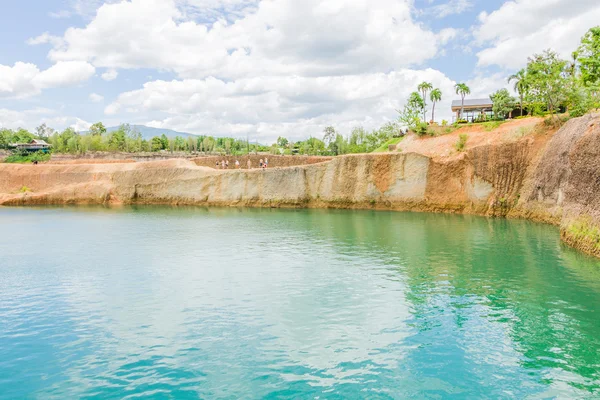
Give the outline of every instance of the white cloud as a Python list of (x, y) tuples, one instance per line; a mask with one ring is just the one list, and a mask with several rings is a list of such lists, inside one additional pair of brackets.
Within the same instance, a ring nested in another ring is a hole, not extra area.
[[(232, 24), (223, 19), (207, 25), (185, 19), (185, 9), (176, 0), (134, 0), (114, 4), (106, 4), (99, 8), (95, 17), (85, 28), (69, 28), (63, 36), (65, 46), (56, 46), (48, 55), (54, 61), (75, 60), (89, 61), (97, 67), (116, 68), (153, 68), (175, 72), (182, 78), (203, 78), (209, 76), (228, 78), (269, 75), (336, 75), (389, 70), (420, 63), (436, 55), (442, 40), (447, 40), (447, 35), (439, 36), (411, 20), (411, 0), (331, 0), (324, 2), (317, 0), (277, 0), (263, 1)], [(194, 2), (187, 0), (188, 5)], [(235, 4), (244, 3), (239, 0)]]
[(517, 0), (505, 2), (498, 10), (491, 13), (482, 13), (479, 17), (479, 24), (474, 30), (474, 36), (478, 44), (489, 46), (478, 53), (478, 66), (499, 65), (513, 70), (524, 65), (528, 57), (547, 48), (552, 48), (560, 53), (564, 57), (569, 57), (578, 45), (581, 37), (590, 28), (597, 25), (600, 20), (600, 3), (596, 0), (572, 0), (568, 1), (560, 0)]
[(94, 74), (95, 68), (88, 63), (79, 61), (71, 61), (67, 62), (60, 62), (41, 72), (35, 64), (18, 62), (11, 66), (0, 65), (0, 97), (20, 98), (29, 97), (40, 93), (42, 89), (72, 85), (85, 81)]
[(82, 61), (60, 61), (46, 70), (39, 73), (33, 80), (34, 84), (43, 89), (47, 88), (68, 86), (80, 83), (88, 80), (95, 72), (95, 68), (89, 63)]
[(74, 123), (73, 123), (69, 126), (75, 130), (76, 132), (85, 131), (89, 130), (89, 129), (92, 124), (79, 118), (76, 118)]
[(111, 69), (101, 74), (101, 76), (103, 80), (107, 81), (111, 81), (115, 80), (118, 76), (118, 72), (114, 69)]
[(95, 102), (100, 102), (104, 100), (104, 98), (103, 96), (96, 93), (91, 93), (89, 96), (90, 101)]
[(438, 119), (450, 116), (449, 106), (453, 93), (453, 82), (439, 71), (428, 69), (423, 71), (403, 69), (395, 72), (340, 76), (316, 77), (266, 77), (244, 78), (233, 81), (226, 81), (214, 78), (147, 82), (142, 89), (124, 93), (104, 110), (107, 114), (126, 113), (128, 108), (151, 115), (166, 113), (166, 118), (150, 120), (149, 124), (156, 127), (164, 127), (196, 133), (242, 136), (249, 134), (261, 140), (271, 141), (281, 134), (297, 140), (312, 135), (320, 135), (325, 126), (332, 124), (347, 134), (352, 126), (360, 124), (368, 128), (375, 128), (386, 122), (397, 118), (396, 110), (400, 108), (411, 91), (415, 90), (417, 83), (426, 80), (441, 88), (444, 94), (444, 101), (435, 108)]
[(473, 1), (469, 0), (449, 0), (448, 2), (430, 7), (423, 10), (423, 14), (433, 16), (437, 18), (444, 18), (448, 16), (456, 14), (460, 14), (470, 10), (473, 6)]
[(33, 46), (34, 45), (47, 44), (49, 43), (56, 47), (59, 47), (64, 45), (62, 38), (52, 35), (51, 35), (47, 32), (44, 33), (36, 37), (28, 39), (26, 43)]

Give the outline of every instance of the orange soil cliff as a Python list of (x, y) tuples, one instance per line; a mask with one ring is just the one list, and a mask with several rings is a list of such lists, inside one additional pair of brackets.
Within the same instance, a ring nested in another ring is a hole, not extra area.
[[(572, 245), (600, 257), (600, 114), (571, 120), (555, 134), (530, 134), (505, 140), (491, 140), (493, 132), (484, 140), (474, 139), (475, 144), (462, 153), (448, 151), (442, 155), (435, 154), (435, 141), (448, 141), (459, 133), (423, 141), (425, 150), (420, 152), (349, 155), (316, 164), (258, 170), (217, 170), (197, 165), (194, 161), (180, 159), (142, 163), (71, 164), (22, 165), (0, 164), (0, 205), (83, 204), (172, 204), (233, 206), (370, 208), (471, 213), (485, 215), (522, 217), (560, 224), (562, 238)], [(416, 150), (416, 141), (412, 139), (401, 146)]]

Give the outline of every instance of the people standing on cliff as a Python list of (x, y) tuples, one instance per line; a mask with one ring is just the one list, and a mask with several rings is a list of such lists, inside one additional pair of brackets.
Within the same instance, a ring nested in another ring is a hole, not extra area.
[(229, 161), (227, 160), (225, 161), (226, 169), (230, 168), (229, 167)]
[(238, 159), (237, 161), (236, 159), (235, 164), (236, 169), (240, 169), (240, 164)]
[(247, 164), (247, 168), (250, 169), (251, 169), (251, 161), (252, 160), (248, 159)]
[(219, 169), (219, 162), (217, 159), (216, 163), (216, 167), (214, 168)]
[(262, 157), (259, 161), (259, 168), (261, 168), (262, 170), (263, 166), (263, 160)]

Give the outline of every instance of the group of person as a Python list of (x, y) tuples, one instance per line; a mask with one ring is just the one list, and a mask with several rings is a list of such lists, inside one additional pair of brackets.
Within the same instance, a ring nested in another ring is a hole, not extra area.
[[(216, 169), (229, 169), (229, 161), (227, 160), (221, 160), (220, 163), (217, 159), (215, 166)], [(263, 161), (262, 157), (259, 161), (259, 168), (264, 169), (268, 168), (268, 160), (266, 157)], [(235, 162), (235, 169), (241, 169), (241, 165), (238, 159)], [(247, 169), (252, 169), (252, 163), (250, 159), (248, 159), (247, 162)]]

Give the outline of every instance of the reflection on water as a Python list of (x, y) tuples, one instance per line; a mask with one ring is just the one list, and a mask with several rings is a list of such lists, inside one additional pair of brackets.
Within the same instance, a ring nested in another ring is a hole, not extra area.
[(198, 208), (52, 209), (0, 209), (0, 397), (99, 397), (170, 396), (178, 398), (315, 398), (402, 398), (413, 397), (538, 398), (600, 396), (600, 262), (560, 245), (557, 228), (520, 221), (490, 220), (478, 217), (358, 211), (202, 209)]

